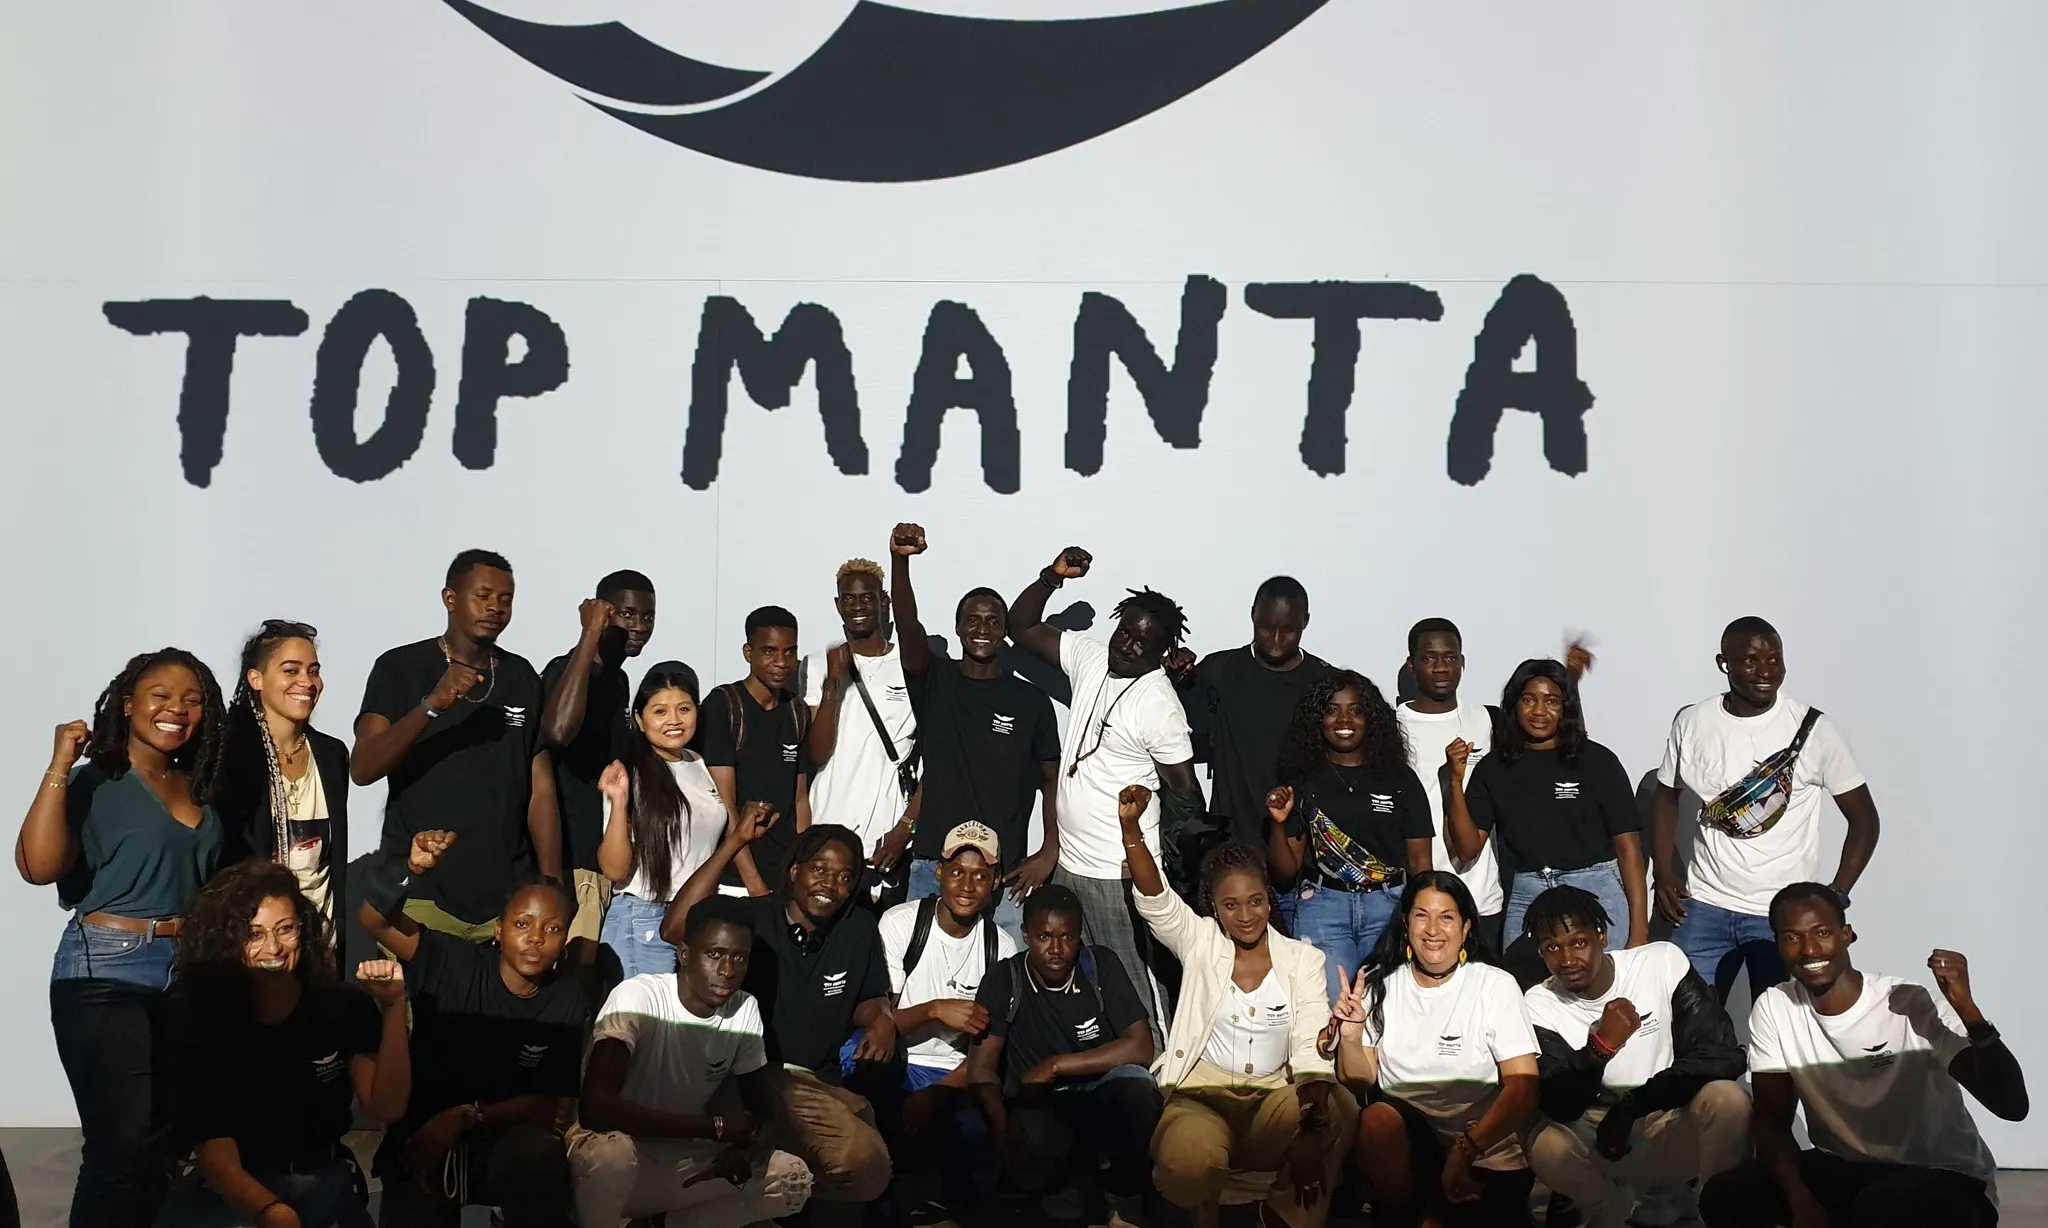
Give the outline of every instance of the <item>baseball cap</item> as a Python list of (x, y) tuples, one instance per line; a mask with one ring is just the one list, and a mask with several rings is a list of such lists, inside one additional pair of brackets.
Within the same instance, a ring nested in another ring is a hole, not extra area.
[(947, 833), (942, 844), (941, 860), (949, 860), (965, 848), (977, 849), (992, 866), (999, 861), (999, 842), (997, 836), (989, 826), (977, 821), (968, 821), (955, 826)]

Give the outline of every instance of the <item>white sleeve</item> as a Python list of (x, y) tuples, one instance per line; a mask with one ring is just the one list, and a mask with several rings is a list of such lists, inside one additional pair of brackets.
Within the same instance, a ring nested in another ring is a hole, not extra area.
[(1062, 631), (1060, 641), (1060, 666), (1077, 691), (1084, 674), (1107, 671), (1107, 646), (1100, 641), (1074, 631)]
[[(997, 954), (998, 960), (1006, 959), (1018, 953), (1020, 949), (1016, 942), (1007, 931), (999, 927), (997, 931)], [(984, 975), (993, 970), (984, 968)], [(994, 924), (992, 920), (985, 923)]]
[(1677, 789), (1681, 784), (1681, 762), (1682, 732), (1687, 724), (1693, 708), (1687, 707), (1679, 711), (1674, 718), (1668, 735), (1663, 757), (1657, 772), (1658, 783), (1663, 787)]
[(1749, 1019), (1750, 1040), (1749, 1049), (1749, 1067), (1752, 1074), (1769, 1073), (1788, 1073), (1790, 1068), (1783, 1053), (1779, 1033), (1781, 1022), (1780, 1014), (1786, 1002), (1784, 993), (1774, 988), (1756, 998)]
[(749, 996), (735, 1019), (742, 1032), (733, 1060), (732, 1073), (736, 1075), (749, 1074), (766, 1066), (765, 1033), (758, 1001)]
[(1808, 760), (1829, 796), (1838, 796), (1865, 785), (1866, 779), (1854, 760), (1847, 742), (1828, 716), (1822, 715), (1817, 720), (1802, 753)]
[(1523, 997), (1511, 975), (1503, 973), (1488, 978), (1482, 1008), (1490, 1051), (1495, 1063), (1537, 1054), (1539, 1047), (1524, 1007)]
[(630, 1051), (635, 1049), (639, 1030), (643, 1022), (653, 1019), (655, 1004), (649, 1001), (645, 986), (636, 978), (629, 978), (618, 985), (607, 998), (593, 1027), (591, 1039), (593, 1045), (599, 1040), (615, 1040), (624, 1044)]
[(823, 684), (826, 672), (822, 655), (814, 653), (804, 659), (802, 665), (804, 702), (814, 710), (821, 705), (823, 697)]
[(893, 906), (884, 913), (878, 924), (878, 931), (882, 944), (892, 993), (900, 996), (904, 992), (906, 976), (904, 965), (911, 937), (914, 931), (919, 902), (907, 902)]
[(1194, 757), (1190, 728), (1181, 702), (1170, 686), (1152, 687), (1145, 704), (1141, 735), (1148, 752), (1156, 764), (1169, 765), (1190, 762)]
[(1891, 995), (1891, 1009), (1907, 1018), (1912, 1029), (1930, 1044), (1941, 1067), (1945, 1070), (1970, 1043), (1964, 1025), (1944, 998), (1939, 999), (1922, 985), (1904, 984), (1895, 988)]

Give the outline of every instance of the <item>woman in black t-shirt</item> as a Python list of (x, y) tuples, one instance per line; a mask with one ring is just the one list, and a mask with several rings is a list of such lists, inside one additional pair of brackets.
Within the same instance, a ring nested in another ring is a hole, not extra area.
[(1469, 750), (1461, 740), (1447, 748), (1448, 780), (1445, 791), (1446, 843), (1461, 861), (1476, 857), (1489, 836), (1495, 840), (1498, 859), (1508, 885), (1503, 941), (1510, 946), (1522, 937), (1523, 918), (1534, 899), (1549, 887), (1565, 884), (1591, 891), (1615, 918), (1628, 918), (1628, 946), (1648, 942), (1648, 893), (1640, 835), (1641, 821), (1630, 779), (1612, 750), (1586, 738), (1574, 668), (1553, 659), (1531, 659), (1520, 664), (1504, 690), (1492, 749), (1464, 783)]
[(32, 885), (57, 884), (60, 904), (74, 914), (59, 940), (50, 985), (51, 1020), (59, 1055), (78, 1108), (84, 1143), (70, 1221), (77, 1228), (131, 1228), (149, 1220), (164, 1188), (156, 1151), (169, 1069), (151, 1057), (162, 1048), (165, 996), (183, 916), (221, 860), (222, 824), (212, 805), (217, 791), (224, 720), (220, 692), (209, 669), (189, 652), (169, 648), (135, 656), (101, 694), (92, 719), (58, 726), (52, 755), (14, 846), (16, 869)]
[(160, 1228), (196, 1228), (230, 1222), (266, 1228), (370, 1228), (371, 1218), (356, 1192), (356, 1172), (342, 1144), (357, 1099), (371, 1117), (388, 1125), (402, 1115), (412, 1087), (401, 968), (391, 960), (367, 961), (355, 970), (368, 994), (331, 979), (331, 928), (286, 866), (249, 861), (224, 872), (195, 899), (182, 939), (174, 996), (178, 1070), (174, 1106), (180, 1141), (194, 1146), (199, 1183), (173, 1192), (156, 1220)]
[(1409, 764), (1404, 734), (1393, 710), (1371, 679), (1344, 669), (1319, 682), (1305, 694), (1283, 736), (1275, 775), (1280, 784), (1268, 796), (1268, 854), (1277, 881), (1296, 881), (1294, 936), (1322, 950), (1326, 958), (1326, 979), (1331, 1001), (1341, 992), (1343, 973), (1363, 965), (1392, 917), (1406, 875), (1430, 869), (1434, 831), (1427, 797)]

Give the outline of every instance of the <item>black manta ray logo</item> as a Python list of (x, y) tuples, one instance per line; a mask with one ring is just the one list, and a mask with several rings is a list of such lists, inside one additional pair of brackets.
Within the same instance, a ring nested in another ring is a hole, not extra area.
[(911, 182), (962, 176), (1030, 160), (1092, 139), (1165, 107), (1233, 69), (1300, 24), (1327, 0), (1227, 0), (1138, 14), (1050, 20), (999, 19), (934, 13), (859, 0), (831, 36), (804, 61), (780, 74), (711, 64), (677, 53), (616, 22), (553, 26), (514, 18), (466, 0), (446, 0), (449, 6), (520, 57), (579, 90), (591, 105), (660, 139), (730, 162), (803, 177), (860, 182)]

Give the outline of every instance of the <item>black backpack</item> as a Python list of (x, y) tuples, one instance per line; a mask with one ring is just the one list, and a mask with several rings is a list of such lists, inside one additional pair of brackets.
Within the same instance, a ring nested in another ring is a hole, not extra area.
[[(926, 946), (934, 923), (939, 900), (935, 895), (920, 901), (912, 934), (902, 962), (906, 982), (919, 961)], [(981, 932), (985, 976), (998, 965), (998, 929), (987, 913), (983, 913), (976, 922)]]
[[(716, 689), (724, 694), (727, 709), (732, 746), (736, 757), (746, 741), (745, 704), (749, 699), (743, 692), (745, 683), (724, 683)], [(785, 698), (782, 705), (790, 708), (793, 714), (794, 736), (800, 748), (806, 740), (810, 724), (808, 707), (801, 698), (792, 696)]]

